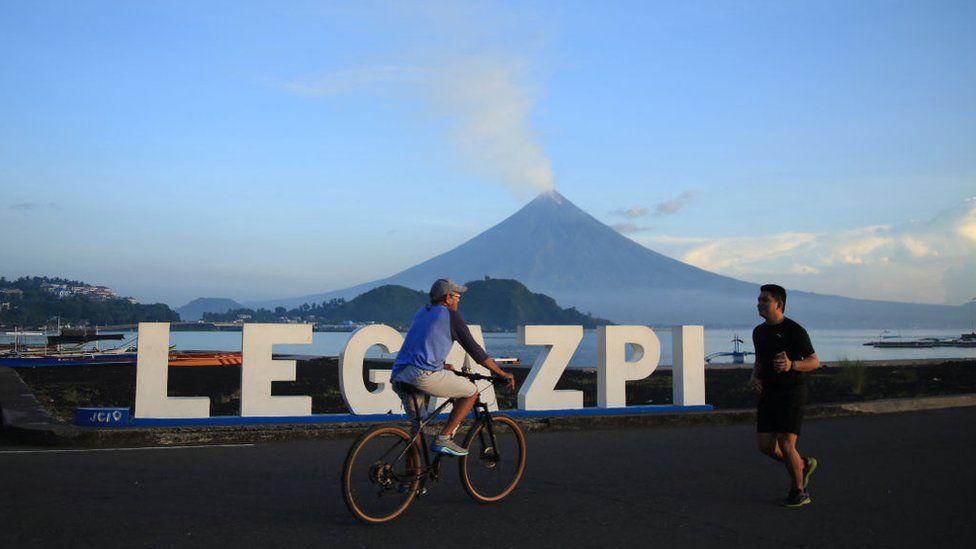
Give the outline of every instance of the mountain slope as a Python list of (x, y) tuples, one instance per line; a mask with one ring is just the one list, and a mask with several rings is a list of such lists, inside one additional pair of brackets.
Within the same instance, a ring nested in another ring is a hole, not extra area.
[[(293, 306), (341, 297), (347, 298), (384, 284), (395, 284), (425, 291), (436, 278), (447, 277), (462, 281), (485, 277), (514, 279), (537, 291), (551, 296), (564, 306), (571, 306), (618, 322), (658, 325), (685, 323), (738, 326), (758, 323), (754, 308), (759, 285), (723, 276), (688, 265), (641, 246), (590, 216), (554, 190), (540, 195), (510, 217), (455, 248), (389, 277), (334, 292), (281, 300), (265, 304)], [(802, 322), (820, 326), (855, 327), (963, 326), (968, 322), (962, 307), (869, 301), (791, 291), (786, 312)]]

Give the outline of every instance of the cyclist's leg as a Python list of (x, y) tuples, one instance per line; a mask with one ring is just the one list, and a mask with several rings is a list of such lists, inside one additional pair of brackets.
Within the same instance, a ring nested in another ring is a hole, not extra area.
[(473, 407), (479, 394), (476, 391), (475, 394), (467, 397), (455, 398), (452, 411), (444, 428), (441, 432), (442, 435), (452, 437), (457, 428)]
[(454, 399), (452, 412), (441, 434), (451, 437), (460, 423), (472, 409), (478, 394), (477, 388), (472, 381), (446, 370), (440, 370), (422, 373), (416, 380), (414, 385), (431, 395), (437, 397)]

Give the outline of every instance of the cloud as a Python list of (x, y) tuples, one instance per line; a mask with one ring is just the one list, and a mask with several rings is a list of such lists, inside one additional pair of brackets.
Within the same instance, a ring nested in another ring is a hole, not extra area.
[(648, 226), (639, 226), (631, 222), (625, 222), (610, 225), (613, 229), (620, 233), (625, 234), (630, 234), (644, 232), (649, 231), (654, 229)]
[(976, 243), (976, 197), (966, 199), (965, 203), (972, 206), (967, 214), (963, 215), (956, 223), (954, 228), (956, 233), (964, 239)]
[(396, 62), (349, 68), (314, 77), (297, 78), (281, 85), (289, 93), (306, 96), (333, 97), (373, 90), (406, 102), (423, 101), (436, 118), (450, 122), (450, 135), (465, 168), (500, 184), (519, 195), (548, 191), (555, 187), (551, 164), (529, 119), (537, 99), (539, 87), (530, 53), (534, 49), (519, 38), (519, 30), (505, 26), (518, 19), (499, 13), (495, 4), (419, 3), (401, 5), (404, 10), (396, 24), (404, 28), (425, 28), (423, 48), (415, 32), (403, 43), (394, 40), (387, 55)]
[(655, 207), (655, 216), (659, 217), (664, 216), (671, 215), (678, 212), (681, 209), (692, 199), (693, 195), (690, 191), (684, 191), (677, 197), (671, 200), (659, 203)]
[(772, 235), (709, 238), (650, 235), (639, 239), (645, 245), (699, 267), (745, 280), (779, 280), (791, 288), (863, 298), (930, 303), (962, 304), (976, 295), (976, 201), (966, 201), (958, 206), (941, 212), (930, 220), (923, 222), (911, 221), (893, 225), (868, 226), (830, 233), (786, 232)]
[(8, 209), (19, 211), (35, 210), (41, 206), (39, 204), (30, 202), (23, 202), (21, 203), (16, 203), (8, 205)]
[(57, 209), (58, 205), (54, 202), (49, 202), (44, 204), (35, 202), (20, 202), (18, 203), (13, 203), (5, 206), (10, 210), (25, 212), (28, 211), (38, 210), (42, 208), (52, 208)]
[(808, 247), (817, 240), (817, 235), (812, 233), (789, 232), (765, 237), (720, 238), (694, 247), (684, 253), (682, 260), (693, 265), (709, 270), (720, 272), (747, 272), (757, 265), (791, 254)]
[(631, 219), (642, 217), (647, 214), (647, 209), (643, 207), (638, 206), (634, 206), (629, 208), (621, 208), (614, 211), (611, 213), (614, 215)]
[(453, 138), (465, 156), (469, 167), (476, 171), (495, 178), (514, 191), (543, 192), (554, 188), (551, 165), (529, 124), (529, 116), (535, 101), (527, 66), (516, 58), (503, 55), (483, 55), (454, 58), (435, 72), (431, 94), (435, 106), (445, 117), (455, 120)]
[[(674, 214), (686, 205), (694, 195), (689, 191), (683, 191), (679, 196), (671, 200), (658, 203), (654, 208), (654, 217), (661, 217)], [(612, 215), (629, 219), (635, 219), (643, 217), (648, 214), (648, 209), (641, 206), (632, 206), (628, 208), (619, 208), (611, 212)], [(650, 227), (639, 227), (632, 222), (610, 225), (617, 231), (623, 233), (632, 233), (650, 230)]]

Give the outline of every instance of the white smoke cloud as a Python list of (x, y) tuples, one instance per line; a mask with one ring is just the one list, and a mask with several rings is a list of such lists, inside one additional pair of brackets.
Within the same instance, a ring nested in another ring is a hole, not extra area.
[(527, 189), (536, 193), (554, 189), (553, 176), (550, 164), (529, 124), (529, 117), (534, 101), (527, 69), (518, 61), (497, 54), (455, 59), (435, 72), (432, 89), (436, 107), (445, 115), (455, 120), (454, 138), (467, 158), (470, 167), (481, 173), (496, 178), (513, 191), (519, 192)]
[(684, 191), (679, 196), (674, 199), (660, 203), (655, 206), (655, 216), (659, 217), (669, 215), (676, 213), (686, 205), (692, 198), (694, 194), (689, 191)]
[(536, 48), (518, 42), (520, 34), (507, 27), (515, 19), (499, 14), (495, 4), (432, 2), (420, 2), (401, 5), (399, 25), (425, 29), (423, 44), (391, 44), (389, 57), (398, 61), (381, 65), (356, 67), (313, 78), (299, 78), (282, 85), (284, 89), (295, 94), (315, 96), (332, 96), (369, 90), (390, 94), (403, 101), (424, 101), (438, 118), (449, 120), (452, 127), (451, 136), (466, 168), (501, 184), (519, 195), (533, 194), (554, 189), (552, 167), (529, 121), (536, 99), (536, 81), (528, 54)]
[(749, 237), (687, 238), (652, 235), (639, 239), (645, 245), (704, 269), (749, 281), (778, 280), (791, 288), (863, 298), (929, 303), (963, 304), (976, 296), (976, 201), (968, 200), (957, 207), (941, 212), (929, 221), (863, 227), (834, 233), (787, 232), (772, 235)]

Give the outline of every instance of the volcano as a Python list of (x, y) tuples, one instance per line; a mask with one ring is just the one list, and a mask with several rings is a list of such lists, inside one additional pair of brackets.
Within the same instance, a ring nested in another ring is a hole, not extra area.
[[(389, 277), (337, 291), (255, 304), (260, 306), (279, 305), (290, 307), (337, 298), (351, 298), (380, 285), (395, 284), (426, 291), (435, 279), (447, 276), (461, 283), (486, 277), (516, 279), (532, 290), (552, 296), (564, 307), (571, 306), (617, 322), (658, 326), (674, 324), (706, 324), (712, 326), (743, 326), (758, 323), (755, 307), (759, 284), (719, 275), (664, 256), (625, 237), (577, 207), (556, 191), (544, 192), (508, 218), (453, 249)], [(790, 290), (786, 314), (808, 324), (838, 327), (951, 327), (964, 325), (966, 316), (962, 307), (862, 300)]]

